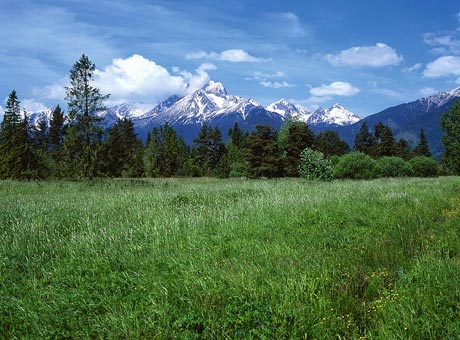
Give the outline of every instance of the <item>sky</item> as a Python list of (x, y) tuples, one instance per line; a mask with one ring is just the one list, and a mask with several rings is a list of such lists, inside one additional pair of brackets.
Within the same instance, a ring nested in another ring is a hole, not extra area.
[(0, 112), (4, 109), (7, 96), (15, 89), (24, 109), (34, 112), (59, 104), (65, 108), (65, 87), (69, 84), (70, 68), (85, 53), (97, 67), (94, 84), (104, 94), (111, 94), (107, 106), (128, 102), (141, 102), (153, 105), (173, 94), (187, 95), (211, 80), (223, 82), (229, 94), (252, 98), (266, 106), (282, 97), (311, 111), (319, 106), (326, 107), (338, 102), (361, 117), (376, 113), (386, 108), (460, 86), (460, 2), (456, 0), (279, 0), (219, 0), (171, 0), (167, 1), (143, 0), (0, 0)]

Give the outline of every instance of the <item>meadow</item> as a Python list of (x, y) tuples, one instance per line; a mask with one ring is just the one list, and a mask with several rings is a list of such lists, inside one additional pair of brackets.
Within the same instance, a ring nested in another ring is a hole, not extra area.
[(426, 179), (411, 178), (356, 181), (311, 182), (298, 179), (261, 180), (175, 179), (67, 181), (28, 182), (0, 181), (0, 338), (55, 339), (365, 339), (459, 339), (460, 332), (460, 177), (441, 177)]

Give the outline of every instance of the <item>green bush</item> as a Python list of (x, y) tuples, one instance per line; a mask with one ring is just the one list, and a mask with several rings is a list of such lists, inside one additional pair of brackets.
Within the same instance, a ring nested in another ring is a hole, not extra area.
[(331, 162), (327, 159), (324, 158), (324, 154), (318, 151), (313, 150), (309, 148), (305, 148), (301, 154), (301, 162), (299, 168), (299, 176), (308, 180), (314, 180), (331, 181), (333, 178), (333, 168)]
[(363, 179), (370, 179), (374, 177), (376, 170), (376, 161), (369, 156), (363, 153), (359, 152), (352, 152), (354, 153), (347, 154), (341, 157), (335, 167), (335, 177), (340, 178)]
[(400, 157), (392, 156), (388, 156), (386, 157), (382, 157), (377, 160), (377, 164), (376, 171), (377, 177), (397, 177), (412, 176), (412, 169), (410, 164)]
[(413, 175), (419, 177), (433, 177), (439, 175), (439, 164), (434, 158), (430, 157), (422, 156), (412, 158), (409, 162), (413, 171)]

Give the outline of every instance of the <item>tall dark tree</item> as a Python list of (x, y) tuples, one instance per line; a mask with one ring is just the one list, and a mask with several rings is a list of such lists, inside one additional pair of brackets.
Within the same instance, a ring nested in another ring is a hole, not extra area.
[(423, 128), (421, 128), (420, 133), (419, 142), (418, 144), (413, 151), (413, 155), (416, 156), (422, 156), (431, 157), (431, 153), (429, 149), (428, 142)]
[(19, 162), (19, 168), (15, 168), (14, 171), (13, 178), (27, 179), (38, 178), (40, 177), (42, 164), (41, 164), (39, 155), (37, 153), (32, 136), (32, 129), (26, 112), (24, 110), (24, 117), (19, 125), (18, 136), (16, 140), (16, 148), (15, 156)]
[(96, 112), (106, 109), (103, 103), (110, 95), (102, 95), (98, 89), (92, 85), (94, 79), (95, 64), (89, 60), (87, 56), (83, 54), (70, 70), (70, 84), (66, 89), (66, 99), (68, 103), (69, 113), (69, 124), (67, 136), (65, 141), (66, 153), (68, 157), (68, 163), (71, 168), (76, 170), (75, 175), (92, 179), (96, 174), (98, 169), (98, 155), (100, 148), (102, 136), (102, 130), (100, 126), (102, 118), (96, 116)]
[(368, 126), (366, 121), (364, 121), (361, 125), (359, 131), (356, 136), (355, 138), (354, 145), (354, 150), (357, 151), (370, 155), (372, 152), (372, 150), (375, 146), (375, 140)]
[(393, 133), (390, 127), (380, 122), (374, 127), (374, 136), (376, 144), (372, 153), (372, 156), (377, 157), (389, 156), (393, 156), (397, 153), (395, 140), (394, 139)]
[(248, 176), (249, 172), (249, 164), (247, 160), (247, 148), (249, 133), (244, 131), (239, 127), (238, 123), (235, 123), (233, 128), (229, 129), (229, 136), (230, 138), (226, 146), (227, 151), (226, 156), (226, 160), (228, 167), (228, 176), (233, 177), (239, 177)]
[(277, 133), (273, 128), (267, 125), (257, 125), (256, 130), (251, 133), (248, 139), (248, 159), (250, 166), (249, 176), (253, 178), (262, 177), (266, 177), (270, 178), (280, 176), (280, 159), (279, 150), (277, 142)]
[(0, 128), (0, 178), (16, 178), (16, 173), (20, 166), (17, 151), (18, 142), (20, 135), (21, 114), (20, 113), (20, 102), (14, 89), (10, 94), (7, 101), (4, 116)]
[(49, 129), (49, 140), (52, 151), (59, 151), (61, 148), (63, 139), (64, 131), (64, 121), (65, 123), (64, 113), (58, 104), (53, 110), (50, 120)]
[(351, 150), (348, 145), (345, 141), (341, 140), (337, 132), (335, 131), (324, 131), (316, 136), (313, 145), (313, 149), (320, 152), (324, 154), (325, 157), (336, 156), (340, 156), (347, 153)]
[(213, 128), (205, 124), (201, 128), (198, 135), (194, 140), (193, 156), (198, 166), (202, 169), (204, 174), (207, 175), (212, 174), (213, 171), (216, 170), (221, 160), (225, 153), (225, 145), (222, 140), (222, 134), (218, 127)]
[(396, 153), (395, 155), (402, 158), (406, 160), (408, 160), (411, 158), (412, 154), (410, 149), (410, 145), (408, 141), (402, 138), (397, 142), (396, 147)]
[(149, 177), (156, 177), (160, 176), (169, 177), (177, 175), (188, 175), (189, 160), (187, 147), (184, 141), (168, 123), (158, 128), (156, 126), (149, 134), (147, 144), (144, 154), (144, 165), (145, 175)]
[(298, 172), (301, 160), (301, 154), (303, 150), (307, 147), (311, 148), (314, 142), (314, 134), (310, 128), (305, 123), (301, 122), (294, 122), (289, 128), (288, 130), (286, 148), (285, 146), (284, 168), (286, 176), (295, 177), (299, 176)]
[(456, 101), (450, 108), (449, 111), (442, 114), (441, 121), (441, 127), (443, 130), (442, 142), (444, 149), (442, 156), (442, 162), (447, 169), (454, 175), (460, 175), (460, 101)]
[(143, 167), (142, 160), (143, 150), (142, 143), (136, 136), (133, 124), (130, 119), (125, 118), (117, 120), (113, 127), (109, 131), (109, 135), (102, 148), (102, 156), (104, 159), (104, 173), (112, 177), (140, 177), (143, 173)]
[(33, 129), (33, 138), (38, 149), (40, 153), (44, 154), (48, 151), (49, 147), (48, 121), (47, 117), (43, 112), (39, 117), (36, 123), (36, 125)]

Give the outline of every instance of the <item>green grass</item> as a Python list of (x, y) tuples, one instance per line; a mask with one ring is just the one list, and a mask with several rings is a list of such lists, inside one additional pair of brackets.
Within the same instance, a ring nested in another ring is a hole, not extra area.
[(293, 179), (277, 180), (160, 179), (140, 181), (120, 180), (84, 182), (49, 182), (33, 183), (0, 181), (0, 337), (38, 339), (48, 338), (169, 339), (460, 339), (460, 177), (446, 177), (434, 179), (386, 179), (371, 181), (334, 181), (330, 183), (307, 182)]

